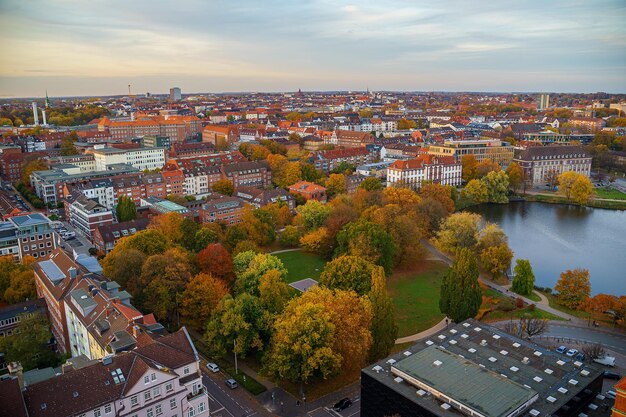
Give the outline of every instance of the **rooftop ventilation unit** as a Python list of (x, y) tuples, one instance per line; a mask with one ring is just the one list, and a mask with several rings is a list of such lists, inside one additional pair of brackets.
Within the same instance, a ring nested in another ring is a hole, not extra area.
[(547, 367), (544, 371), (546, 374), (551, 375), (553, 374), (553, 370), (552, 370), (548, 368)]
[(482, 341), (481, 339), (480, 345), (483, 346), (487, 346), (487, 341), (483, 339)]
[(504, 350), (501, 350), (499, 353), (504, 356), (508, 355), (508, 351)]
[(514, 344), (513, 342), (513, 347), (518, 348), (522, 345), (516, 342)]
[(434, 366), (439, 367), (443, 364), (441, 361), (437, 360), (436, 359), (433, 363)]
[(540, 383), (543, 379), (541, 377), (537, 376), (533, 378), (534, 381), (538, 383)]
[(462, 338), (467, 339), (468, 337), (468, 335), (464, 333), (464, 334), (461, 335)]
[(590, 372), (586, 370), (582, 370), (580, 373), (581, 375), (585, 377), (589, 375)]
[(501, 336), (500, 336), (496, 334), (495, 334), (491, 337), (494, 337), (492, 338), (496, 340), (500, 339)]
[(530, 362), (529, 358), (528, 357), (524, 357), (521, 362), (524, 364), (529, 364)]
[(493, 363), (494, 363), (498, 360), (494, 357), (489, 357), (489, 358), (488, 360)]
[(372, 370), (376, 372), (377, 373), (378, 373), (384, 369), (381, 366), (377, 365), (373, 367)]
[(580, 367), (584, 364), (583, 363), (579, 361), (575, 361), (574, 364), (574, 366), (579, 367)]
[(542, 356), (542, 353), (540, 351), (536, 351), (535, 350), (534, 355), (538, 357)]
[(599, 407), (595, 404), (591, 403), (592, 404), (589, 404), (588, 408), (592, 410), (595, 410)]
[(455, 333), (456, 335), (457, 331), (456, 329), (452, 329), (451, 328), (450, 333), (454, 335)]
[(565, 388), (563, 387), (559, 387), (561, 388), (558, 388), (558, 392), (560, 392), (561, 394), (565, 394), (569, 391)]
[(409, 351), (405, 351), (403, 354), (408, 357), (408, 356), (412, 355), (412, 352)]
[(421, 389), (417, 391), (416, 390), (416, 395), (420, 397), (423, 397), (426, 393), (427, 392)]
[(546, 399), (547, 401), (551, 403), (554, 403), (558, 400), (555, 397), (549, 396)]
[(556, 363), (561, 366), (565, 364), (565, 362), (561, 360), (558, 360)]
[(470, 325), (469, 323), (463, 323), (463, 326), (467, 328), (471, 326)]
[(536, 417), (540, 415), (540, 411), (539, 411), (535, 409), (531, 409), (529, 412), (530, 415), (534, 417)]
[(576, 386), (578, 383), (578, 381), (574, 379), (571, 379), (567, 382), (571, 385)]
[(392, 365), (396, 363), (396, 360), (394, 359), (390, 359), (385, 362)]
[(447, 337), (446, 336), (442, 334), (443, 335), (439, 335), (438, 338), (442, 340), (443, 340)]
[(477, 332), (480, 332), (482, 329), (480, 327), (476, 327), (473, 329)]
[(511, 369), (510, 370), (513, 372), (516, 372), (520, 369), (514, 366), (513, 366), (509, 368)]
[(468, 351), (471, 353), (475, 353), (476, 351), (477, 350), (473, 348), (469, 348)]
[(453, 345), (457, 344), (457, 341), (455, 340), (450, 340), (449, 343)]
[(394, 382), (398, 383), (399, 384), (403, 382), (404, 380), (404, 379), (400, 377), (396, 377), (395, 379), (394, 377)]
[(430, 346), (434, 344), (435, 343), (430, 340), (428, 340), (424, 343), (429, 346)]
[(79, 393), (76, 391), (73, 392), (73, 397), (76, 398), (79, 396)]
[(450, 404), (446, 403), (442, 403), (440, 407), (445, 410), (449, 410), (451, 408)]

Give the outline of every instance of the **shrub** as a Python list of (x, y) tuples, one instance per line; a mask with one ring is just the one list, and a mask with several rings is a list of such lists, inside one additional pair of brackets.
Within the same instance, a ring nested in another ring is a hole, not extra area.
[(519, 297), (517, 297), (515, 301), (515, 305), (517, 309), (522, 309), (524, 306), (524, 301)]
[(512, 311), (515, 309), (515, 305), (514, 305), (513, 301), (507, 298), (508, 299), (503, 299), (498, 305), (497, 309), (503, 311), (507, 312)]

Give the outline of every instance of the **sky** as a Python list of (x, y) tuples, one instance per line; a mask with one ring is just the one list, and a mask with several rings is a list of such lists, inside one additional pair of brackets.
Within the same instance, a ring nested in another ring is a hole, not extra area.
[(176, 85), (185, 93), (202, 92), (262, 91), (386, 90), (429, 91), (626, 92), (626, 0), (428, 1), (405, 1), (269, 0), (257, 1), (219, 0), (107, 0), (0, 0), (0, 98), (19, 97), (58, 96), (127, 94), (129, 83), (133, 93), (164, 93)]

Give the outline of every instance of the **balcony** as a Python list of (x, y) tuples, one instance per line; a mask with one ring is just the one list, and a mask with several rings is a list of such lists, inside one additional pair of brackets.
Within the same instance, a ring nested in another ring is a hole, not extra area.
[(195, 393), (191, 393), (186, 396), (187, 402), (192, 401), (202, 396), (207, 394), (206, 388), (203, 386), (202, 388)]

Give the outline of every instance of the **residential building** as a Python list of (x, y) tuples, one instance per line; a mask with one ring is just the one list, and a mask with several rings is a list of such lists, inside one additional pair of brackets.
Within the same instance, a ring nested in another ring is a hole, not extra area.
[(257, 188), (265, 188), (271, 186), (272, 176), (267, 161), (263, 160), (261, 161), (239, 162), (221, 166), (221, 171), (224, 178), (230, 180), (233, 184), (235, 188), (243, 186), (249, 186)]
[(555, 145), (553, 146), (533, 146), (522, 150), (516, 151), (514, 162), (518, 163), (523, 170), (527, 184), (531, 186), (536, 186), (545, 184), (546, 176), (549, 172), (554, 172), (558, 175), (564, 172), (573, 171), (589, 177), (591, 172), (592, 157), (585, 150), (582, 146), (576, 145)]
[(96, 171), (95, 159), (93, 154), (79, 154), (81, 155), (61, 156), (57, 156), (48, 158), (47, 161), (48, 164), (51, 169), (56, 165), (73, 165), (79, 167), (81, 172), (89, 172)]
[(507, 142), (495, 139), (491, 140), (481, 140), (470, 139), (466, 140), (445, 141), (443, 145), (439, 144), (434, 144), (429, 146), (428, 154), (436, 156), (453, 156), (457, 161), (461, 161), (462, 156), (471, 154), (474, 155), (477, 161), (481, 162), (488, 159), (499, 164), (503, 168), (509, 165), (513, 158), (514, 150), (512, 146)]
[(148, 197), (146, 198), (142, 198), (140, 204), (142, 207), (147, 206), (153, 215), (157, 215), (170, 213), (175, 212), (187, 217), (191, 216), (193, 214), (187, 208), (168, 200), (155, 197)]
[(202, 383), (200, 358), (185, 327), (174, 333), (163, 335), (145, 333), (145, 344), (130, 351), (88, 362), (72, 360), (67, 363), (60, 374), (52, 372), (44, 380), (26, 385), (20, 385), (20, 372), (14, 372), (15, 378), (9, 378), (0, 385), (2, 399), (10, 397), (15, 408), (14, 416), (45, 417), (105, 416), (190, 417), (209, 417), (208, 395)]
[(421, 184), (425, 181), (452, 186), (459, 186), (462, 182), (462, 164), (451, 156), (420, 155), (416, 158), (411, 160), (399, 160), (391, 164), (387, 169), (387, 186), (406, 186), (416, 190), (421, 189)]
[(241, 223), (244, 212), (244, 209), (247, 203), (243, 199), (236, 197), (219, 197), (217, 198), (210, 199), (205, 202), (199, 211), (199, 218), (201, 223), (212, 223), (216, 222), (223, 223), (227, 225), (231, 225)]
[(362, 132), (343, 130), (335, 130), (329, 135), (325, 135), (324, 139), (324, 143), (338, 146), (348, 148), (363, 147), (367, 144), (374, 142), (374, 137), (368, 132)]
[(15, 261), (19, 261), (21, 258), (21, 254), (18, 235), (18, 229), (16, 225), (9, 221), (2, 221), (0, 224), (0, 256), (11, 256)]
[(124, 222), (111, 224), (97, 227), (93, 235), (93, 243), (95, 248), (101, 253), (106, 254), (113, 250), (119, 239), (129, 236), (146, 229), (150, 219), (139, 218), (141, 219), (132, 220)]
[(65, 208), (66, 212), (65, 214), (69, 222), (82, 234), (91, 240), (96, 229), (103, 226), (113, 224), (113, 215), (111, 210), (100, 204), (96, 200), (87, 198), (84, 194), (69, 194), (64, 201), (66, 201)]
[(356, 173), (355, 174), (349, 175), (345, 177), (346, 181), (346, 189), (348, 194), (351, 194), (356, 192), (359, 186), (367, 177), (363, 175)]
[(372, 162), (371, 153), (364, 147), (360, 147), (356, 148), (338, 149), (314, 152), (309, 155), (308, 160), (315, 165), (316, 169), (326, 172), (332, 171), (337, 166), (343, 162), (347, 163), (356, 167), (357, 166)]
[(111, 165), (124, 164), (128, 164), (140, 170), (147, 170), (161, 169), (165, 163), (167, 149), (162, 147), (152, 147), (128, 149), (123, 149), (107, 147), (92, 150), (95, 159), (96, 171), (107, 171)]
[[(37, 314), (46, 315), (46, 307), (45, 300), (41, 299), (37, 299), (9, 305), (0, 308), (0, 338), (12, 335), (22, 319), (32, 317)], [(0, 372), (4, 370), (0, 365)]]
[(150, 147), (155, 148), (153, 147), (165, 148), (169, 150), (171, 146), (170, 142), (170, 138), (166, 136), (144, 136), (142, 139), (142, 143), (144, 147)]
[(539, 98), (537, 106), (537, 110), (541, 111), (547, 109), (549, 106), (549, 94), (545, 93), (539, 94)]
[(168, 162), (164, 167), (162, 173), (165, 183), (166, 191), (166, 195), (181, 195), (181, 196), (185, 194), (185, 176), (183, 172), (176, 163)]
[(239, 136), (237, 127), (233, 125), (206, 125), (202, 131), (202, 142), (206, 142), (210, 143), (215, 146), (236, 142)]
[(103, 178), (101, 179), (95, 179), (74, 183), (66, 183), (64, 187), (63, 194), (64, 198), (66, 198), (71, 194), (81, 193), (90, 199), (96, 200), (101, 205), (108, 209), (112, 209), (116, 203), (114, 188), (111, 179), (107, 178)]
[(186, 169), (183, 171), (185, 179), (184, 177), (183, 195), (201, 195), (208, 194), (212, 189), (212, 185), (216, 182), (222, 179), (222, 173), (219, 167), (215, 166), (207, 166), (201, 163), (197, 163), (190, 169)]
[(607, 124), (604, 120), (600, 118), (586, 117), (572, 117), (567, 122), (574, 126), (578, 127), (587, 132), (596, 132), (601, 130)]
[(612, 411), (611, 417), (622, 417), (626, 416), (626, 377), (624, 377), (616, 384), (614, 388), (616, 393), (616, 397)]
[(182, 98), (181, 89), (178, 87), (174, 87), (169, 89), (169, 101), (173, 102), (180, 101)]
[(402, 351), (363, 369), (361, 373), (361, 417), (381, 417), (395, 415), (406, 417), (440, 416), (445, 417), (460, 416), (580, 416), (602, 391), (603, 371), (591, 363), (578, 361), (514, 336), (484, 323), (470, 319), (444, 329)]
[(392, 162), (379, 162), (377, 163), (373, 163), (361, 165), (356, 167), (356, 173), (365, 176), (370, 176), (379, 178), (383, 178), (386, 176), (387, 168), (390, 166)]
[(148, 136), (164, 136), (169, 137), (172, 144), (182, 142), (188, 139), (198, 137), (202, 131), (202, 121), (195, 116), (170, 115), (160, 116), (151, 116), (139, 114), (134, 121), (113, 121), (106, 117), (102, 118), (99, 123), (98, 129), (103, 132), (108, 131), (113, 139), (126, 141), (134, 138)]
[(269, 204), (276, 203), (285, 203), (291, 210), (295, 210), (295, 198), (288, 192), (282, 188), (277, 188), (269, 190), (265, 189), (260, 189), (252, 187), (240, 187), (235, 190), (234, 196), (242, 199), (257, 208), (263, 207)]
[(144, 185), (140, 174), (136, 174), (122, 175), (110, 178), (113, 185), (115, 195), (114, 197), (116, 205), (120, 197), (125, 196), (131, 198), (136, 205), (139, 205), (142, 198), (146, 197)]
[(327, 202), (327, 197), (326, 188), (311, 182), (304, 181), (300, 181), (288, 187), (289, 191), (294, 194), (300, 194), (306, 200), (316, 200), (322, 202)]
[(17, 228), (17, 235), (20, 253), (20, 259), (27, 255), (36, 258), (44, 257), (56, 248), (56, 238), (49, 219), (40, 213), (33, 213), (28, 215), (18, 216), (13, 216), (8, 220)]

